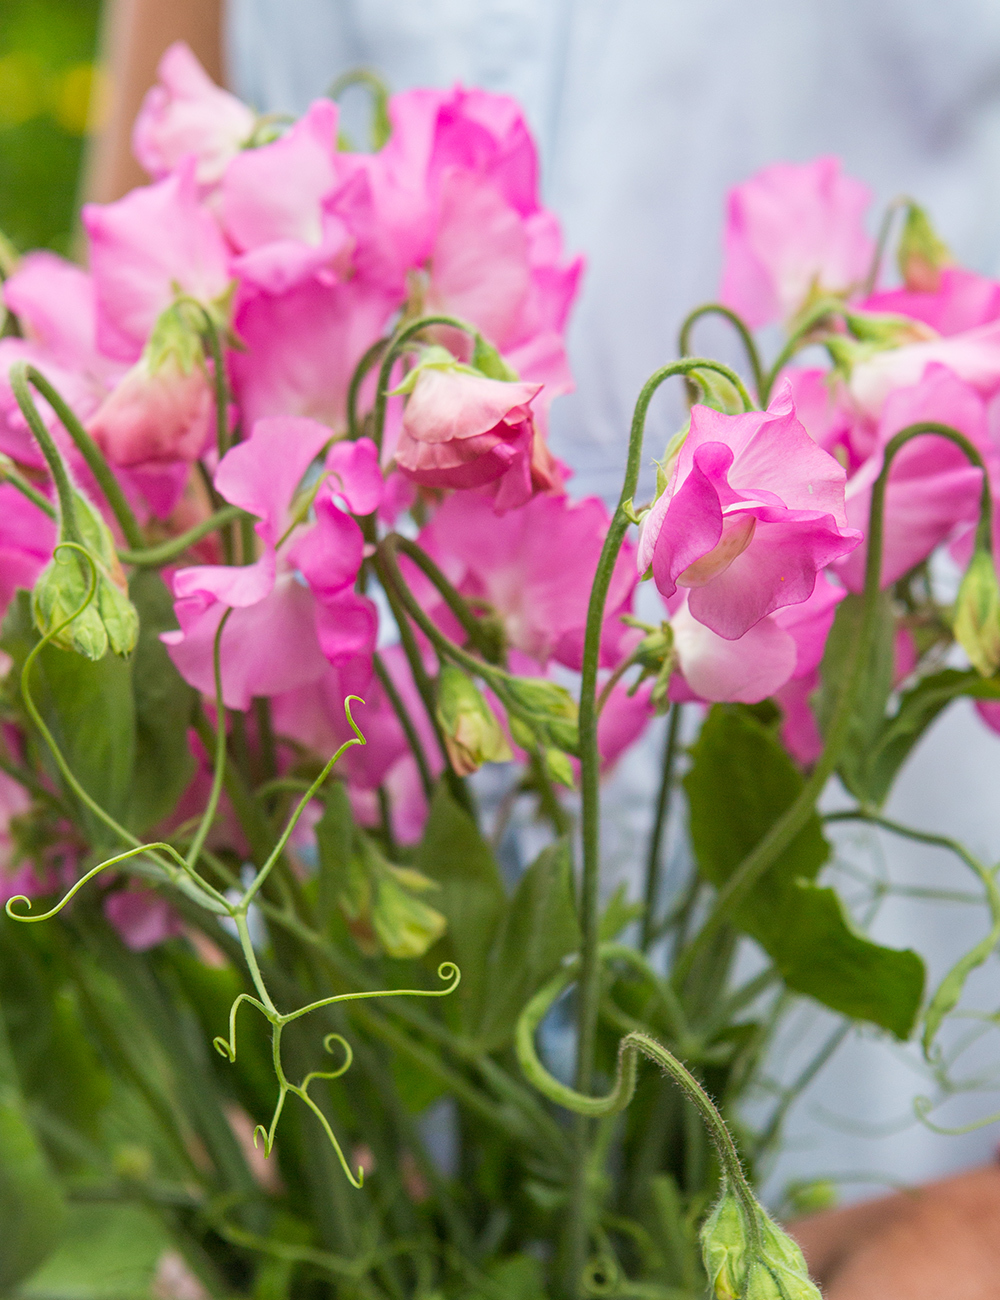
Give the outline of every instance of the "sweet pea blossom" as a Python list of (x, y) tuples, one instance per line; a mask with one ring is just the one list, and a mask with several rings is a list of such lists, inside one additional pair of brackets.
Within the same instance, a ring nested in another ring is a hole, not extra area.
[(488, 378), (456, 365), (448, 358), (444, 363), (426, 362), (419, 367), (403, 415), (395, 456), (399, 470), (414, 482), (427, 487), (468, 489), (496, 483), (496, 507), (498, 511), (522, 505), (532, 496), (531, 466), (535, 432), (530, 406), (542, 385), (510, 382)]
[(878, 419), (887, 398), (895, 389), (918, 384), (929, 364), (944, 365), (988, 400), (1000, 390), (1000, 318), (946, 337), (928, 339), (877, 352), (852, 367), (848, 384), (849, 393), (858, 411), (869, 418)]
[[(978, 518), (982, 474), (957, 446), (943, 438), (930, 435), (918, 437), (903, 447), (893, 460), (885, 500), (881, 586), (888, 586), (904, 575), (965, 524)], [(931, 363), (917, 383), (896, 388), (886, 397), (876, 431), (872, 453), (846, 486), (847, 520), (858, 529), (867, 531), (872, 489), (882, 467), (885, 448), (893, 435), (912, 424), (927, 421), (953, 426), (977, 447), (988, 466), (996, 467), (997, 453), (988, 433), (986, 405), (977, 390), (944, 366)], [(867, 548), (863, 545), (834, 564), (838, 575), (850, 590), (859, 591), (863, 588)]]
[(255, 114), (243, 102), (214, 83), (186, 44), (178, 41), (165, 50), (157, 69), (157, 83), (147, 92), (133, 128), (132, 147), (136, 159), (154, 179), (159, 180), (169, 174), (187, 155), (196, 157), (196, 178), (200, 185), (211, 184), (220, 178), (227, 163), (249, 139), (255, 126)]
[(724, 240), (724, 264), (720, 299), (753, 327), (793, 318), (810, 300), (825, 294), (846, 295), (863, 281), (873, 258), (874, 244), (864, 228), (864, 216), (873, 196), (866, 185), (842, 173), (839, 159), (822, 156), (807, 164), (776, 164), (765, 168), (729, 192)]
[(214, 218), (200, 202), (193, 157), (187, 157), (164, 179), (152, 185), (135, 189), (123, 198), (107, 205), (87, 204), (81, 218), (90, 240), (90, 257), (97, 298), (97, 345), (109, 357), (130, 362), (136, 361), (158, 317), (175, 299), (179, 290), (207, 306), (223, 298), (230, 286), (229, 249)]
[(637, 559), (640, 573), (651, 566), (656, 586), (667, 600), (681, 587), (689, 589), (688, 608), (691, 617), (728, 641), (743, 637), (760, 619), (780, 608), (806, 600), (813, 591), (819, 570), (855, 549), (862, 534), (848, 525), (844, 505), (845, 472), (838, 462), (815, 444), (796, 417), (788, 385), (783, 383), (766, 411), (729, 416), (698, 404), (692, 408), (690, 430), (674, 463), (666, 491), (658, 498), (641, 525)]
[(859, 305), (866, 311), (902, 315), (924, 322), (940, 335), (949, 336), (956, 335), (1000, 319), (1000, 282), (959, 267), (945, 267), (939, 273), (939, 286), (933, 290), (921, 291), (908, 288), (901, 288), (872, 295)]
[(259, 518), (254, 527), (262, 545), (259, 559), (245, 566), (205, 565), (179, 570), (172, 580), (180, 631), (162, 634), (174, 662), (184, 679), (208, 695), (214, 692), (213, 641), (226, 608), (233, 609), (222, 635), (221, 664), (225, 706), (246, 709), (254, 696), (272, 696), (319, 679), (329, 666), (371, 650), (377, 621), (372, 603), (351, 589), (364, 555), (361, 528), (338, 503), (363, 516), (377, 509), (382, 489), (376, 449), (370, 440), (332, 446), (326, 460), (327, 475), (314, 497), (315, 523), (299, 527), (294, 497), (303, 477), (332, 435), (326, 426), (295, 416), (258, 421), (248, 440), (231, 449), (220, 463), (214, 481), (220, 496)]
[[(562, 496), (538, 495), (522, 507), (497, 518), (488, 499), (477, 493), (461, 493), (447, 499), (418, 537), (419, 544), (432, 556), (455, 587), (468, 598), (488, 604), (502, 620), (508, 643), (543, 667), (552, 659), (572, 669), (580, 670), (590, 589), (609, 521), (604, 504), (595, 497), (573, 502)], [(605, 668), (617, 666), (630, 631), (621, 622), (621, 615), (629, 612), (636, 580), (633, 549), (626, 543), (614, 570), (607, 598), (600, 662)], [(448, 609), (418, 569), (401, 557), (410, 588), (447, 633), (462, 636)]]

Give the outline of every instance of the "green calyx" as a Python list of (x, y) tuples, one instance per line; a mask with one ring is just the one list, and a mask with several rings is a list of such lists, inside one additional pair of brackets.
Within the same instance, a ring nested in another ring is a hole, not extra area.
[(721, 1197), (700, 1231), (705, 1269), (717, 1300), (820, 1300), (820, 1292), (810, 1278), (801, 1250), (791, 1237), (780, 1228), (757, 1202), (737, 1195), (725, 1182)]
[(450, 761), (459, 776), (471, 775), (485, 762), (503, 762), (512, 759), (512, 752), (494, 713), (472, 679), (459, 668), (447, 663), (442, 666), (438, 679), (436, 714)]
[(369, 837), (359, 834), (347, 865), (346, 878), (339, 895), (339, 903), (355, 941), (365, 955), (372, 956), (381, 951), (394, 958), (414, 958), (422, 956), (443, 934), (447, 925), (445, 917), (417, 896), (440, 887), (435, 882), (415, 869), (396, 866), (388, 861)]
[(922, 292), (935, 292), (940, 288), (941, 271), (953, 263), (951, 251), (935, 230), (925, 210), (917, 204), (911, 201), (908, 205), (904, 224), (897, 251), (897, 259), (900, 272), (908, 290)]
[(992, 676), (1000, 667), (1000, 588), (992, 555), (985, 549), (977, 546), (961, 583), (954, 611), (953, 630), (956, 639), (963, 648), (972, 664), (983, 677)]

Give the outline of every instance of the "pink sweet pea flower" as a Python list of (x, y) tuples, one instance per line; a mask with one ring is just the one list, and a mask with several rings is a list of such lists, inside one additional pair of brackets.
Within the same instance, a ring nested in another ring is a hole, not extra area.
[(901, 288), (872, 295), (860, 305), (866, 311), (906, 316), (922, 321), (943, 337), (959, 334), (1000, 319), (1000, 282), (958, 267), (944, 267), (940, 272), (940, 284), (936, 290), (928, 291)]
[[(492, 606), (502, 619), (510, 646), (528, 655), (544, 668), (551, 658), (575, 670), (581, 669), (584, 632), (591, 584), (609, 521), (605, 506), (595, 497), (572, 503), (565, 497), (538, 495), (522, 507), (496, 518), (488, 499), (477, 493), (461, 493), (447, 499), (417, 539), (464, 595)], [(605, 627), (601, 647), (601, 666), (614, 667), (619, 662), (627, 632), (620, 615), (630, 612), (635, 582), (634, 553), (627, 543), (615, 568), (606, 605)], [(407, 578), (415, 594), (444, 628), (456, 631), (435, 590), (403, 556)]]
[(103, 906), (105, 915), (129, 949), (139, 952), (146, 951), (182, 933), (183, 927), (179, 917), (166, 900), (151, 889), (131, 886), (109, 893), (105, 898)]
[(542, 385), (508, 382), (492, 379), (450, 366), (444, 369), (432, 364), (422, 366), (406, 405), (394, 457), (401, 472), (412, 481), (426, 487), (468, 489), (499, 482), (496, 497), (498, 511), (522, 505), (532, 496), (531, 462), (535, 433), (530, 406)]
[[(889, 586), (922, 561), (964, 523), (977, 519), (982, 476), (959, 448), (942, 438), (927, 435), (909, 442), (894, 458), (886, 495), (881, 586)], [(846, 506), (849, 523), (867, 532), (872, 487), (881, 470), (885, 447), (893, 435), (913, 423), (931, 421), (952, 425), (967, 436), (980, 451), (988, 465), (995, 465), (997, 455), (988, 436), (985, 404), (975, 388), (942, 365), (931, 364), (916, 384), (894, 389), (885, 399), (871, 455), (847, 484)], [(839, 578), (853, 591), (862, 590), (867, 548), (863, 545), (834, 565)]]
[(808, 164), (776, 164), (765, 168), (729, 192), (724, 240), (725, 257), (720, 298), (752, 327), (793, 318), (813, 296), (849, 293), (866, 277), (875, 247), (864, 227), (864, 216), (872, 198), (868, 187), (843, 173), (836, 157), (821, 157)]
[(3, 285), (3, 297), (7, 308), (17, 316), (23, 334), (59, 366), (88, 373), (100, 379), (119, 373), (121, 367), (98, 352), (96, 340), (96, 299), (93, 277), (80, 267), (50, 252), (38, 251), (26, 255)]
[(40, 571), (51, 557), (56, 535), (56, 523), (11, 485), (4, 483), (0, 485), (0, 619), (5, 612), (17, 588), (31, 590)]
[(196, 159), (196, 177), (200, 185), (210, 185), (220, 178), (228, 161), (240, 150), (252, 134), (256, 120), (253, 111), (235, 97), (215, 84), (186, 44), (176, 41), (163, 54), (157, 70), (157, 83), (146, 94), (133, 129), (132, 146), (136, 159), (154, 179), (159, 180), (175, 169), (184, 157), (192, 154)]
[(782, 384), (767, 411), (729, 416), (699, 405), (692, 408), (690, 431), (679, 453), (666, 491), (657, 499), (640, 529), (638, 564), (641, 573), (651, 565), (656, 586), (669, 600), (680, 587), (689, 589), (689, 615), (728, 641), (740, 638), (762, 618), (780, 608), (806, 600), (814, 590), (817, 571), (856, 548), (862, 534), (848, 525), (844, 509), (844, 469), (813, 442), (795, 415), (789, 385)]
[(371, 513), (380, 504), (381, 486), (376, 447), (368, 440), (332, 449), (327, 463), (329, 475), (315, 496), (316, 522), (303, 528), (292, 515), (293, 498), (306, 472), (332, 436), (327, 426), (299, 417), (276, 417), (256, 422), (249, 439), (231, 449), (221, 461), (214, 480), (221, 497), (259, 517), (255, 530), (262, 543), (262, 554), (253, 564), (241, 566), (205, 565), (179, 570), (172, 580), (180, 631), (162, 634), (173, 660), (184, 678), (206, 694), (214, 690), (212, 642), (227, 607), (233, 610), (223, 631), (221, 659), (224, 703), (229, 707), (246, 709), (254, 696), (272, 696), (318, 680), (330, 664), (343, 662), (371, 650), (377, 627), (374, 605), (351, 590), (364, 554), (361, 528), (337, 503), (337, 498), (358, 515)]
[(987, 400), (1000, 390), (1000, 319), (989, 323), (946, 337), (917, 342), (879, 352), (854, 366), (848, 384), (849, 393), (857, 408), (865, 416), (877, 420), (889, 395), (893, 390), (918, 384), (929, 364), (946, 366)]
[(124, 467), (180, 461), (193, 462), (201, 456), (214, 432), (214, 393), (205, 369), (197, 363), (186, 372), (173, 358), (153, 370), (145, 353), (115, 387), (88, 422), (88, 430), (112, 464)]
[(245, 283), (271, 293), (281, 293), (314, 274), (330, 283), (345, 277), (354, 242), (346, 223), (326, 203), (343, 179), (337, 153), (338, 107), (331, 101), (318, 99), (284, 136), (269, 144), (242, 153), (229, 164), (221, 183), (221, 212), (224, 226), (239, 252), (233, 263), (234, 273)]
[(158, 317), (174, 300), (178, 290), (207, 305), (223, 297), (229, 286), (229, 251), (214, 219), (199, 202), (194, 158), (185, 158), (175, 172), (151, 186), (134, 189), (122, 199), (107, 205), (87, 204), (81, 216), (90, 240), (91, 262), (97, 294), (97, 338), (100, 349), (110, 357), (130, 362), (137, 359)]

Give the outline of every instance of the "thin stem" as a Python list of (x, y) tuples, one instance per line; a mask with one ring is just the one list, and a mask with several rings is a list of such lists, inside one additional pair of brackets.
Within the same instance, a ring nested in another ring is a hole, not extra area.
[(409, 748), (417, 764), (424, 795), (429, 800), (433, 790), (433, 778), (423, 744), (405, 702), (392, 679), (381, 655), (376, 651), (373, 657), (374, 670), (406, 737)]
[(451, 583), (435, 561), (415, 542), (397, 533), (392, 533), (386, 540), (391, 542), (392, 547), (403, 552), (424, 574), (438, 591), (472, 642), (478, 645), (482, 638), (482, 628), (479, 620), (466, 600)]
[[(85, 460), (115, 517), (130, 548), (139, 550), (143, 544), (142, 532), (122, 489), (97, 445), (70, 408), (54, 387), (35, 367), (21, 364), (16, 368), (50, 405)], [(14, 389), (20, 406), (22, 401)]]
[(845, 303), (835, 299), (822, 299), (806, 312), (796, 325), (765, 378), (760, 394), (761, 405), (767, 407), (773, 386), (781, 371), (803, 344), (810, 332), (818, 326), (827, 316), (841, 314), (846, 310)]
[(898, 196), (888, 204), (881, 220), (871, 263), (862, 288), (863, 295), (867, 298), (874, 292), (895, 214), (911, 202), (906, 196)]
[(9, 373), (9, 381), (18, 406), (43, 454), (55, 485), (59, 503), (59, 516), (66, 536), (76, 542), (83, 542), (77, 519), (73, 490), (69, 474), (52, 436), (44, 422), (29, 389), (30, 368), (22, 361), (12, 367)]
[[(579, 713), (583, 863), (578, 909), (581, 933), (578, 997), (576, 1086), (581, 1094), (590, 1090), (594, 1066), (600, 975), (598, 958), (599, 924), (599, 794), (600, 760), (597, 738), (598, 715), (596, 705), (597, 683), (605, 605), (615, 565), (630, 522), (630, 505), (638, 483), (646, 418), (651, 399), (665, 381), (674, 376), (697, 376), (697, 370), (709, 370), (722, 375), (738, 389), (748, 412), (754, 406), (741, 380), (727, 365), (702, 358), (687, 358), (659, 368), (647, 381), (640, 393), (634, 410), (622, 492), (604, 542), (591, 591), (585, 633)], [(586, 1251), (589, 1128), (582, 1119), (576, 1128), (577, 1151), (569, 1217), (570, 1247), (568, 1252), (574, 1288), (583, 1268)]]
[(216, 708), (216, 731), (213, 779), (209, 798), (186, 856), (186, 861), (191, 870), (196, 867), (201, 851), (215, 818), (224, 782), (226, 761), (226, 735), (221, 668), (221, 638), (232, 611), (228, 608), (221, 618), (213, 640), (213, 673)]
[(58, 518), (58, 512), (52, 502), (19, 473), (12, 463), (4, 463), (0, 460), (0, 481), (6, 481), (27, 499), (50, 518), (54, 520)]
[(380, 338), (365, 351), (353, 372), (347, 394), (347, 403), (348, 438), (355, 441), (362, 435), (362, 425), (358, 418), (357, 405), (361, 387), (368, 374), (391, 341), (387, 338)]
[(696, 308), (687, 316), (682, 324), (679, 335), (678, 350), (682, 357), (690, 355), (690, 339), (693, 327), (698, 320), (708, 315), (719, 315), (728, 321), (738, 333), (751, 369), (755, 390), (760, 396), (764, 382), (764, 374), (761, 359), (753, 337), (745, 322), (732, 310), (720, 303), (709, 303)]
[[(900, 431), (887, 444), (881, 471), (873, 487), (870, 510), (861, 624), (843, 673), (843, 685), (828, 727), (824, 748), (811, 773), (795, 800), (751, 851), (716, 895), (714, 905), (698, 934), (675, 965), (674, 985), (680, 987), (699, 955), (722, 924), (796, 836), (813, 814), (816, 802), (839, 761), (849, 735), (856, 698), (861, 686), (876, 623), (881, 569), (885, 498), (892, 462), (901, 449), (914, 438), (929, 434), (946, 438), (962, 449), (972, 464), (982, 469), (983, 462), (976, 448), (957, 430), (936, 422), (919, 422)], [(991, 536), (992, 500), (985, 470), (976, 545)]]
[(159, 568), (169, 564), (198, 542), (215, 531), (225, 528), (233, 522), (247, 516), (238, 506), (227, 505), (185, 532), (158, 545), (135, 550), (121, 549), (117, 552), (122, 562), (136, 567)]
[(661, 850), (673, 785), (673, 777), (677, 738), (682, 705), (675, 703), (671, 706), (666, 733), (661, 769), (661, 779), (654, 821), (647, 854), (642, 925), (641, 946), (644, 951), (649, 947), (654, 931), (654, 913), (659, 894)]
[(204, 323), (203, 333), (207, 341), (209, 354), (213, 363), (213, 387), (215, 406), (216, 432), (216, 442), (219, 460), (223, 458), (229, 448), (229, 395), (222, 347), (218, 327), (211, 315), (203, 305), (199, 304)]

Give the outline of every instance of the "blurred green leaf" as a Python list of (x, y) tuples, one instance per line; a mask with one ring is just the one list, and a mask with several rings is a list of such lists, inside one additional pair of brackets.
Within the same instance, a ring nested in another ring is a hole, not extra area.
[(169, 1237), (152, 1213), (136, 1205), (83, 1205), (70, 1206), (65, 1234), (59, 1246), (34, 1275), (16, 1291), (17, 1300), (117, 1300), (147, 1300), (154, 1294), (153, 1285), (158, 1263), (170, 1245)]
[(60, 1188), (30, 1125), (4, 1028), (0, 1022), (0, 1294), (6, 1295), (15, 1285), (34, 1271), (57, 1245), (63, 1230), (65, 1209)]
[(412, 866), (442, 886), (434, 895), (434, 906), (448, 920), (448, 933), (429, 951), (432, 961), (454, 960), (461, 970), (462, 980), (456, 995), (467, 1030), (475, 1031), (475, 1014), (481, 1002), (491, 948), (506, 905), (506, 895), (493, 853), (468, 814), (453, 801), (444, 784), (440, 782), (433, 796), (428, 821)]
[[(813, 997), (837, 1012), (880, 1025), (904, 1040), (911, 1032), (923, 993), (924, 967), (917, 953), (881, 947), (855, 931), (834, 890), (812, 884), (831, 851), (815, 813), (733, 913), (734, 922), (769, 953), (790, 989)], [(798, 795), (804, 780), (775, 737), (740, 706), (713, 706), (692, 751), (693, 765), (684, 782), (689, 801), (691, 838), (700, 870), (716, 887), (723, 884)]]
[(171, 597), (158, 573), (151, 569), (138, 571), (130, 579), (129, 594), (140, 615), (139, 639), (130, 663), (135, 705), (136, 751), (129, 805), (129, 824), (134, 831), (141, 833), (169, 814), (191, 779), (196, 765), (188, 743), (188, 731), (195, 692), (180, 677), (158, 635), (176, 625)]
[(568, 842), (563, 839), (545, 849), (521, 878), (500, 925), (490, 956), (485, 978), (482, 1005), (476, 1037), (485, 1050), (496, 1050), (510, 1039), (522, 1008), (554, 971), (566, 955), (578, 947), (580, 938), (573, 896), (572, 866)]

